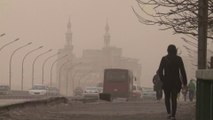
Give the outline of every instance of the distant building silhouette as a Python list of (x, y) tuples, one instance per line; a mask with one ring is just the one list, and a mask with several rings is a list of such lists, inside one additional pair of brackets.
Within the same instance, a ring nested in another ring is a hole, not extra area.
[[(108, 22), (106, 24), (105, 28), (104, 41), (104, 45), (102, 49), (84, 49), (83, 52), (82, 57), (77, 58), (73, 53), (72, 36), (71, 28), (71, 24), (70, 19), (67, 25), (66, 40), (67, 41), (63, 49), (58, 50), (63, 53), (58, 56), (59, 57), (63, 56), (63, 55), (67, 54), (68, 56), (67, 58), (59, 62), (57, 66), (57, 76), (56, 80), (57, 80), (56, 84), (58, 85), (58, 81), (60, 79), (61, 81), (61, 86), (60, 86), (62, 94), (66, 94), (67, 78), (68, 80), (68, 87), (69, 95), (72, 95), (72, 91), (77, 87), (93, 86), (97, 86), (98, 84), (103, 82), (103, 72), (105, 68), (126, 68), (131, 69), (134, 73), (137, 79), (136, 83), (140, 84), (141, 74), (141, 64), (139, 63), (139, 59), (131, 58), (122, 56), (122, 49), (110, 45), (110, 41), (111, 39), (109, 31), (110, 29)], [(69, 60), (69, 62), (65, 66), (63, 70), (61, 70), (61, 76), (59, 79), (59, 74), (60, 70), (59, 70), (63, 63), (67, 63), (65, 62)]]

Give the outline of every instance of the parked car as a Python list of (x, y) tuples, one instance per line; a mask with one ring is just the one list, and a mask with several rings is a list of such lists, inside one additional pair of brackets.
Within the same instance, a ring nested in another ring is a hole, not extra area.
[(52, 96), (56, 96), (60, 95), (59, 89), (55, 87), (48, 87), (48, 95)]
[(154, 88), (142, 88), (142, 96), (143, 98), (154, 99), (156, 98), (156, 92), (152, 89)]
[(10, 87), (6, 85), (0, 85), (0, 95), (6, 95), (10, 93)]
[(83, 93), (83, 97), (86, 99), (99, 99), (99, 95), (100, 91), (99, 91), (98, 87), (86, 87)]
[(48, 86), (41, 84), (36, 84), (38, 85), (33, 85), (32, 89), (29, 90), (29, 94), (34, 95), (47, 95), (48, 91)]

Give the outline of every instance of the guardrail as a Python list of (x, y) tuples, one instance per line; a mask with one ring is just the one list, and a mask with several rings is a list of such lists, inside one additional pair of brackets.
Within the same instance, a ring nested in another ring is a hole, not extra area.
[(197, 89), (196, 106), (196, 120), (213, 120), (213, 69), (207, 69), (205, 70), (197, 70), (196, 74), (197, 80)]

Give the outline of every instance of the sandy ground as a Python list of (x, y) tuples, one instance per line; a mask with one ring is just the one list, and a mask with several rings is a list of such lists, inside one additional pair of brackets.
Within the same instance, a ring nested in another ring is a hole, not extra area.
[[(166, 112), (163, 101), (158, 102), (153, 100), (145, 100), (131, 101), (125, 102), (127, 101), (117, 100), (119, 101), (109, 102), (102, 101), (90, 102), (86, 103), (69, 101), (69, 102), (70, 103), (66, 104), (43, 106), (31, 107), (2, 112), (0, 116), (0, 120), (166, 120)], [(177, 120), (194, 120), (195, 103), (193, 102), (187, 102), (179, 101), (178, 103)]]

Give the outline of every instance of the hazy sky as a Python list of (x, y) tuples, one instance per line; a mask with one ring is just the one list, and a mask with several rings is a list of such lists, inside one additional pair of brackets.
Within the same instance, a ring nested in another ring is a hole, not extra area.
[[(64, 47), (66, 27), (69, 17), (70, 17), (72, 25), (74, 52), (77, 56), (81, 56), (83, 49), (92, 49), (90, 48), (101, 49), (103, 46), (103, 36), (105, 32), (105, 27), (107, 19), (110, 27), (111, 41), (111, 45), (122, 48), (124, 56), (136, 58), (140, 59), (140, 63), (142, 64), (142, 86), (152, 86), (152, 78), (157, 69), (162, 56), (166, 54), (167, 46), (172, 43), (176, 44), (181, 50), (183, 41), (176, 35), (172, 35), (172, 31), (160, 31), (158, 26), (147, 26), (140, 23), (134, 14), (131, 7), (135, 7), (136, 11), (140, 12), (135, 0), (0, 0), (0, 33), (6, 33), (6, 36), (0, 38), (0, 46), (4, 45), (6, 42), (11, 41), (16, 38), (20, 38), (20, 41), (13, 44), (0, 51), (1, 63), (1, 72), (2, 73), (1, 79), (8, 80), (8, 61), (12, 50), (28, 42), (34, 42), (30, 47), (26, 47), (14, 56), (15, 62), (13, 62), (13, 73), (18, 75), (13, 75), (13, 80), (19, 81), (21, 76), (20, 69), (21, 59), (26, 52), (41, 45), (46, 46), (39, 52), (32, 54), (31, 57), (36, 56), (35, 55), (51, 48), (57, 50)], [(30, 63), (26, 63), (26, 66), (30, 66)], [(30, 61), (29, 57), (26, 61)]]

